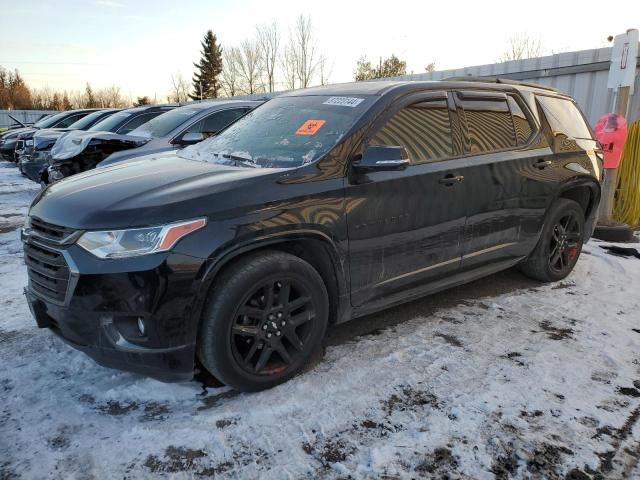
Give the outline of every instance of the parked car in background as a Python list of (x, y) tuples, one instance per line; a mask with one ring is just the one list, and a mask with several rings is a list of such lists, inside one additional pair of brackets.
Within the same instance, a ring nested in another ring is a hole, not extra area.
[[(99, 122), (87, 129), (88, 132), (101, 134), (106, 133), (113, 133), (125, 135), (154, 118), (170, 111), (179, 106), (176, 104), (169, 104), (167, 105), (153, 105), (136, 107), (120, 111)], [(45, 185), (49, 182), (48, 169), (51, 163), (51, 151), (58, 139), (64, 135), (60, 135), (52, 145), (43, 145), (41, 149), (46, 150), (46, 164), (39, 170), (38, 176), (33, 180)]]
[(91, 132), (73, 132), (61, 137), (52, 150), (50, 165), (45, 183), (58, 180), (97, 167), (125, 161), (146, 154), (176, 150), (199, 142), (217, 133), (262, 103), (258, 101), (221, 100), (190, 104), (175, 109), (156, 117), (124, 135)]
[(7, 113), (7, 115), (13, 123), (5, 128), (0, 128), (0, 134), (8, 130), (13, 130), (21, 128), (26, 128), (31, 126), (35, 123), (43, 120), (46, 118), (51, 116), (53, 114), (45, 113), (41, 113), (38, 119), (34, 121), (30, 121), (24, 122), (20, 120), (11, 114)]
[(24, 253), (29, 279), (26, 295), (37, 324), (52, 331), (105, 366), (141, 372), (166, 381), (191, 380), (197, 365), (236, 390), (253, 391), (273, 387), (301, 371), (320, 349), (328, 323), (343, 322), (517, 265), (530, 277), (545, 282), (562, 280), (572, 271), (595, 224), (603, 179), (602, 150), (573, 99), (552, 88), (499, 80), (486, 81), (399, 82), (362, 82), (294, 91), (268, 101), (213, 138), (174, 153), (144, 156), (124, 167), (118, 164), (88, 172), (47, 187), (32, 203), (23, 232)]
[(82, 131), (87, 130), (93, 126), (116, 112), (120, 111), (120, 109), (104, 109), (90, 113), (79, 120), (64, 128), (52, 128), (33, 130), (29, 130), (19, 135), (16, 147), (17, 162), (19, 170), (33, 181), (39, 182), (41, 169), (48, 167), (48, 163), (50, 150), (57, 139), (66, 132), (74, 130), (78, 130)]
[(0, 135), (0, 158), (13, 162), (17, 161), (16, 150), (19, 135), (32, 130), (37, 130), (47, 128), (64, 128), (79, 120), (85, 116), (100, 109), (76, 109), (57, 113), (35, 123), (31, 126), (8, 131)]

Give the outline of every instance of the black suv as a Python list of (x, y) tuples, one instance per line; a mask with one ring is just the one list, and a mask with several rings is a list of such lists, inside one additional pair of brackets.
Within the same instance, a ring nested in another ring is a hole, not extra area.
[(33, 202), (22, 234), (29, 281), (26, 295), (38, 325), (50, 329), (103, 365), (140, 372), (167, 381), (187, 380), (201, 367), (235, 389), (250, 391), (271, 387), (297, 374), (320, 348), (328, 323), (338, 323), (518, 265), (525, 274), (543, 281), (557, 281), (569, 275), (594, 227), (602, 175), (601, 152), (574, 100), (550, 88), (499, 81), (390, 82), (386, 81), (349, 84), (298, 90), (268, 101), (213, 138), (183, 150), (83, 173), (47, 187)]

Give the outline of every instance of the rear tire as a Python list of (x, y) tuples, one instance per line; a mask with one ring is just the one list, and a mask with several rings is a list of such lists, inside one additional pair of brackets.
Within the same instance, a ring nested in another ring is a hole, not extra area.
[(584, 240), (584, 213), (580, 205), (572, 200), (560, 198), (550, 208), (538, 243), (532, 253), (520, 266), (520, 270), (527, 276), (543, 282), (554, 282), (564, 279), (573, 269), (581, 253)]
[(277, 251), (268, 251), (246, 256), (226, 270), (211, 286), (198, 337), (198, 357), (204, 367), (215, 377), (225, 384), (238, 390), (247, 392), (267, 389), (286, 381), (301, 371), (321, 348), (328, 320), (328, 296), (323, 280), (315, 269), (302, 259), (286, 253)]

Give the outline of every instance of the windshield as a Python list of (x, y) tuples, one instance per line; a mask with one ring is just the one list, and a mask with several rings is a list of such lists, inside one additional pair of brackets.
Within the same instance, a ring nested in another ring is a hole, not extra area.
[(203, 111), (202, 108), (195, 108), (187, 106), (177, 108), (156, 117), (130, 132), (129, 135), (136, 136), (140, 136), (154, 138), (164, 137), (177, 128), (192, 118), (198, 113)]
[(88, 129), (90, 131), (97, 131), (112, 132), (116, 130), (123, 122), (132, 116), (132, 114), (125, 111), (120, 111), (122, 112), (115, 113), (100, 121)]
[(59, 122), (63, 120), (72, 113), (68, 111), (64, 111), (50, 116), (35, 123), (34, 122), (34, 127), (40, 128), (44, 129), (45, 128), (53, 127)]
[(295, 167), (312, 163), (330, 150), (378, 97), (360, 95), (356, 97), (303, 96), (299, 97), (281, 97), (270, 100), (247, 115), (215, 137), (180, 151), (178, 155), (186, 159), (243, 166), (264, 167)]
[(40, 127), (41, 124), (53, 116), (52, 114), (47, 114), (45, 115), (33, 124), (35, 126)]
[[(88, 115), (75, 122), (67, 127), (70, 129), (79, 130), (83, 130), (87, 129), (90, 125), (98, 119), (104, 116), (106, 112), (103, 110), (99, 110)], [(107, 116), (111, 114), (109, 113)]]

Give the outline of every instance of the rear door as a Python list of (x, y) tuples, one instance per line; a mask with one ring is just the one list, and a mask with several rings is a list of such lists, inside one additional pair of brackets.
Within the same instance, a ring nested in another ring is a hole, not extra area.
[(433, 280), (454, 274), (459, 269), (462, 243), (462, 235), (466, 214), (466, 173), (463, 167), (451, 165), (451, 159), (460, 153), (459, 131), (455, 127), (455, 109), (449, 101), (445, 92), (431, 92), (411, 96), (399, 102), (376, 122), (366, 137), (363, 148), (370, 145), (401, 146), (405, 148), (411, 163), (405, 170), (371, 172), (365, 175), (350, 173), (346, 190), (352, 303), (357, 306), (395, 295), (407, 297), (412, 289), (420, 289)]
[(474, 91), (455, 91), (456, 103), (463, 135), (463, 142), (469, 167), (467, 190), (468, 194), (461, 268), (466, 270), (501, 261), (509, 262), (528, 253), (529, 247), (522, 242), (530, 230), (536, 229), (544, 210), (544, 189), (539, 189), (539, 174), (548, 166), (546, 157), (551, 153), (545, 143), (535, 143), (537, 128), (531, 116), (525, 114), (524, 103), (514, 94), (492, 91)]

